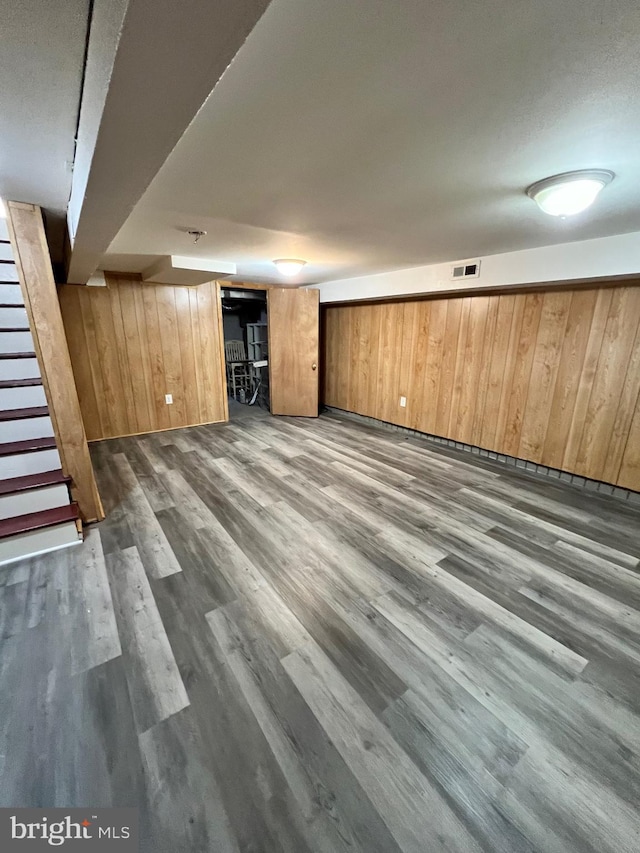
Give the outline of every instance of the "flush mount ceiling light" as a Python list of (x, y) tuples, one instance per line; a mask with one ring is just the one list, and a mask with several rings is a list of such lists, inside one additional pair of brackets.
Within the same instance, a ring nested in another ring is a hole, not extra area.
[(292, 277), (298, 274), (306, 264), (306, 261), (299, 259), (275, 259), (273, 262), (280, 273), (285, 276)]
[(579, 170), (565, 173), (550, 177), (535, 183), (527, 189), (527, 195), (535, 201), (543, 212), (553, 216), (563, 217), (575, 215), (587, 209), (595, 200), (601, 190), (613, 180), (615, 174), (606, 170)]

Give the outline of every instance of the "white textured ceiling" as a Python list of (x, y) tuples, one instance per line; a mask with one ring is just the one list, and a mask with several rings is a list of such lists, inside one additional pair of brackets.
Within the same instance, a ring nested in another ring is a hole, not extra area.
[(60, 241), (71, 184), (75, 134), (79, 104), (90, 0), (18, 0), (2, 0), (0, 8), (0, 197), (39, 204), (43, 207), (54, 227), (56, 242)]
[[(640, 4), (635, 0), (489, 0), (322, 0), (274, 0), (116, 238), (102, 264), (104, 268), (137, 270), (149, 265), (150, 257), (168, 253), (199, 255), (238, 263), (238, 278), (277, 280), (271, 258), (304, 257), (310, 262), (300, 280), (309, 282), (640, 230)], [(523, 193), (527, 185), (548, 175), (577, 168), (607, 168), (618, 175), (591, 210), (565, 222), (543, 215)], [(209, 231), (195, 247), (184, 231), (191, 226)]]

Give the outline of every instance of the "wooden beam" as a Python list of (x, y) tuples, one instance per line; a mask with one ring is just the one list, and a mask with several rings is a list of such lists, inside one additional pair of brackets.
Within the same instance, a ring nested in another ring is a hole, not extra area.
[(10, 201), (6, 203), (8, 228), (14, 251), (16, 265), (54, 431), (64, 474), (72, 478), (71, 494), (77, 502), (84, 522), (102, 520), (104, 513), (95, 479), (87, 442), (62, 319), (44, 228), (41, 209), (36, 205)]
[[(236, 290), (248, 290), (265, 291), (277, 287), (281, 287), (281, 285), (270, 283), (260, 283), (229, 280), (219, 280), (218, 283), (221, 289)], [(302, 286), (300, 285), (293, 285), (289, 287), (296, 288)]]

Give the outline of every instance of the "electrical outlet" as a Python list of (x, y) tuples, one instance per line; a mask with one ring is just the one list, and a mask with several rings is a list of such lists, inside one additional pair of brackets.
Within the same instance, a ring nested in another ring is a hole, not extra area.
[(172, 394), (166, 394), (165, 397), (165, 403), (168, 404), (173, 404), (173, 399)]
[(407, 400), (405, 396), (401, 396), (400, 399), (400, 407), (406, 407)]

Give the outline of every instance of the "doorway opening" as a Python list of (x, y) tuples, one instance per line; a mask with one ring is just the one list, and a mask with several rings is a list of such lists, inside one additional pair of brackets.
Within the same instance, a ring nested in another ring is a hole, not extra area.
[(244, 419), (248, 417), (264, 417), (269, 415), (270, 409), (268, 351), (267, 290), (257, 289), (235, 288), (230, 286), (222, 288), (221, 295), (228, 403), (230, 420)]

